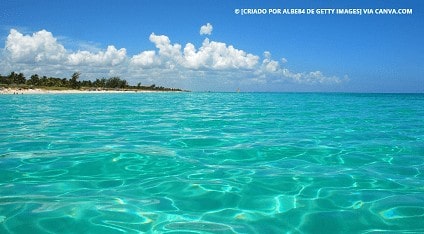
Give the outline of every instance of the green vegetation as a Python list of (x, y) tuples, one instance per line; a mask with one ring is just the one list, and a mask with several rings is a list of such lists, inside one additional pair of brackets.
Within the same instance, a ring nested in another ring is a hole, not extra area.
[(83, 89), (120, 90), (141, 90), (164, 91), (184, 91), (180, 89), (171, 88), (167, 88), (160, 86), (156, 86), (155, 84), (148, 86), (144, 86), (139, 83), (135, 86), (129, 85), (127, 81), (119, 77), (103, 78), (94, 80), (96, 81), (87, 80), (79, 81), (80, 73), (77, 72), (73, 73), (70, 79), (64, 78), (49, 77), (43, 76), (41, 77), (37, 74), (32, 75), (28, 80), (22, 73), (11, 72), (9, 76), (4, 76), (0, 75), (0, 86), (7, 87), (35, 88), (52, 89), (58, 90), (65, 89)]

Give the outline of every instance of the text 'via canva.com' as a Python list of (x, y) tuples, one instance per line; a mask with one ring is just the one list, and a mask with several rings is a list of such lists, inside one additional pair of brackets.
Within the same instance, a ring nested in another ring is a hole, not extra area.
[(375, 8), (377, 9), (367, 8), (235, 8), (234, 13), (238, 15), (413, 15), (413, 9), (394, 9), (390, 8), (386, 9)]

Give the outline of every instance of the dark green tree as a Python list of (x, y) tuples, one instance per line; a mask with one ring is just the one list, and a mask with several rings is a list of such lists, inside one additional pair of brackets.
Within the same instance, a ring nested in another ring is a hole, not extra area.
[(10, 85), (10, 81), (8, 76), (0, 76), (0, 83), (3, 84)]
[(24, 84), (26, 83), (26, 79), (24, 75), (22, 74), (24, 73), (19, 73), (16, 78), (16, 84)]
[(90, 80), (85, 80), (81, 82), (81, 86), (84, 87), (90, 87), (91, 89), (92, 85), (92, 81)]
[(26, 79), (22, 72), (18, 74), (14, 72), (10, 72), (12, 73), (9, 75), (7, 79), (8, 79), (9, 84), (25, 84), (26, 80)]
[(43, 76), (40, 80), (39, 85), (42, 86), (47, 86), (47, 82), (48, 80), (46, 76)]
[(78, 80), (80, 76), (80, 73), (79, 72), (75, 72), (71, 77), (70, 81), (69, 82), (70, 88), (77, 89), (80, 87), (80, 82), (79, 84)]
[(126, 88), (128, 85), (126, 80), (122, 80), (118, 77), (113, 77), (106, 80), (106, 87), (109, 88)]
[(62, 87), (68, 87), (69, 85), (69, 81), (65, 78), (63, 78), (62, 81)]
[(97, 79), (93, 82), (93, 86), (97, 88), (105, 88), (106, 86), (106, 79), (104, 78), (100, 79)]
[(33, 74), (27, 82), (28, 85), (38, 86), (40, 82), (40, 78), (39, 78), (38, 74), (34, 74), (34, 76)]

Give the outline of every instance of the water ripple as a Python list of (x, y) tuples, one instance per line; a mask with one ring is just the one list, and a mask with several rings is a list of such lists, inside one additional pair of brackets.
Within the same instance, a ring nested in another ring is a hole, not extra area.
[(424, 95), (325, 94), (144, 93), (138, 94), (1, 96), (0, 135), (0, 233), (115, 233), (119, 232), (142, 233), (356, 233), (394, 232), (417, 233), (424, 232), (424, 143)]

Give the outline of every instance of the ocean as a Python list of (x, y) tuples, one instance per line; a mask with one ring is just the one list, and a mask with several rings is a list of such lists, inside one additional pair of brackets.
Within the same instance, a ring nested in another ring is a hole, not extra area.
[(359, 233), (424, 232), (424, 94), (275, 93), (133, 93), (129, 94), (78, 94), (0, 95), (0, 233), (279, 233)]

